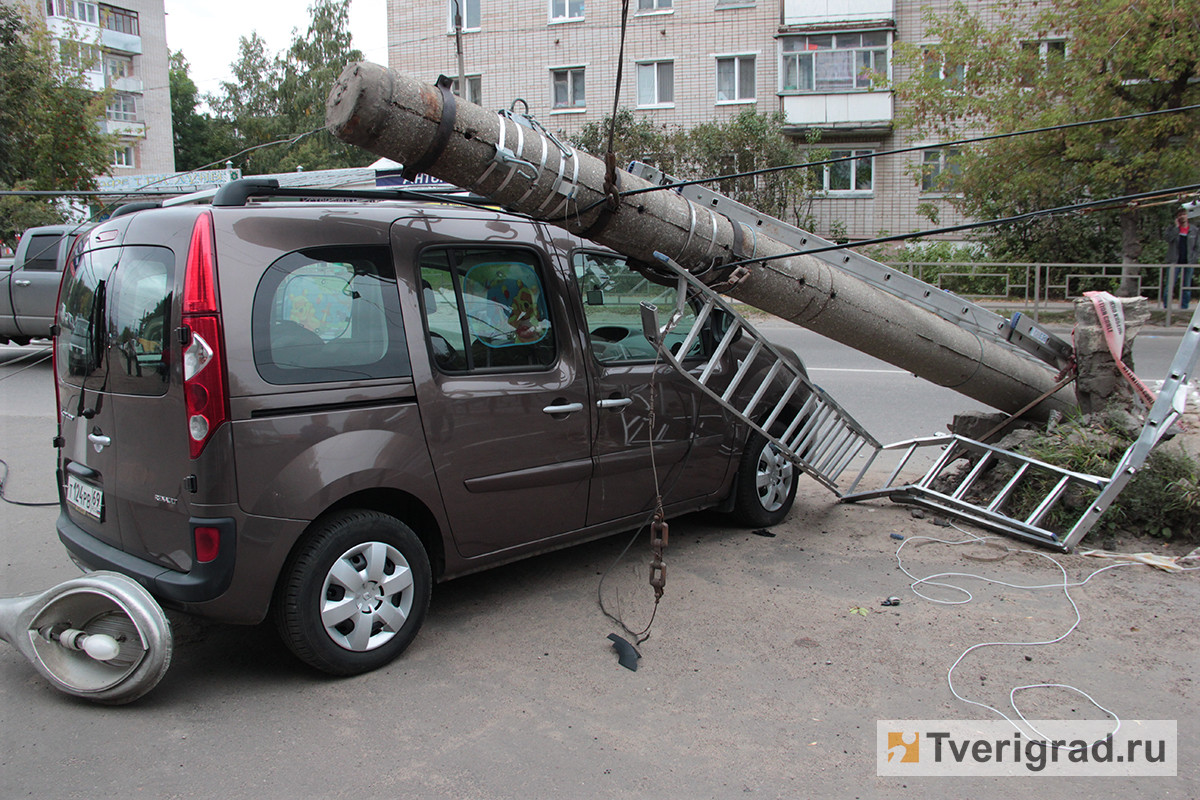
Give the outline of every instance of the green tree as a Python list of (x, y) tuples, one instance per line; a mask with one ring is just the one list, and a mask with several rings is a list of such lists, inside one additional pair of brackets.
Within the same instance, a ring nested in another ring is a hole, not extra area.
[[(98, 56), (98, 50), (85, 43), (63, 40), (56, 49), (43, 22), (0, 3), (0, 188), (36, 190), (94, 190), (97, 176), (107, 173), (117, 137), (104, 134), (97, 124), (103, 120), (107, 94), (90, 91), (84, 71)], [(11, 242), (20, 231), (31, 225), (63, 221), (62, 207), (49, 200), (7, 197), (0, 204), (0, 240)]]
[[(1045, 0), (1039, 4), (1007, 0), (994, 8), (997, 16), (989, 22), (960, 2), (944, 15), (926, 14), (927, 37), (940, 43), (933, 47), (897, 45), (896, 62), (913, 68), (911, 77), (895, 85), (900, 121), (922, 138), (954, 139), (973, 132), (1009, 132), (1200, 104), (1200, 21), (1193, 4), (1162, 0)], [(1200, 178), (1200, 116), (1193, 111), (1008, 138), (962, 149), (951, 169), (943, 169), (937, 179), (959, 196), (953, 201), (966, 216), (987, 219), (1194, 183)], [(1085, 215), (1038, 219), (985, 234), (993, 254), (1008, 258), (1080, 261), (1119, 255), (1125, 266), (1121, 292), (1133, 295), (1146, 243), (1157, 237), (1165, 212), (1127, 206)]]
[[(233, 160), (247, 175), (291, 171), (299, 167), (309, 170), (359, 166), (371, 163), (376, 158), (363, 150), (342, 143), (324, 130), (325, 102), (335, 80), (348, 62), (362, 60), (363, 54), (353, 47), (348, 25), (349, 0), (315, 0), (309, 8), (310, 23), (305, 33), (294, 30), (290, 48), (277, 56), (269, 53), (265, 42), (255, 31), (240, 40), (238, 60), (231, 65), (235, 80), (222, 83), (220, 94), (208, 98), (209, 104), (232, 128), (240, 149), (255, 148)], [(280, 140), (296, 140), (291, 144), (259, 147)]]
[(176, 170), (187, 171), (203, 168), (223, 168), (223, 162), (239, 150), (232, 131), (227, 122), (196, 110), (200, 101), (197, 87), (190, 76), (190, 67), (181, 50), (170, 55), (169, 80)]
[[(761, 169), (801, 164), (806, 160), (826, 158), (828, 151), (804, 149), (782, 132), (785, 118), (782, 113), (760, 114), (748, 109), (727, 122), (702, 123), (688, 130), (669, 130), (645, 117), (637, 118), (627, 108), (618, 109), (613, 140), (618, 164), (623, 166), (633, 159), (645, 161), (680, 179), (692, 180), (748, 172)], [(791, 216), (801, 227), (815, 227), (810, 204), (822, 185), (820, 176), (812, 170), (798, 168), (713, 182), (709, 187), (762, 212), (781, 219)], [(608, 148), (610, 116), (600, 122), (587, 124), (573, 140), (575, 146), (600, 157)]]

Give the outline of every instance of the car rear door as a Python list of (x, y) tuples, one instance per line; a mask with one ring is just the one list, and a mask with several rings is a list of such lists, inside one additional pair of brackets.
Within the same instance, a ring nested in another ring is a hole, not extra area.
[(112, 276), (120, 254), (119, 248), (111, 247), (78, 254), (70, 264), (60, 303), (59, 317), (61, 329), (56, 341), (56, 360), (60, 407), (60, 432), (63, 444), (60, 465), (64, 501), (63, 512), (84, 531), (114, 547), (122, 548), (118, 515), (114, 503), (117, 470), (115, 452), (111, 446), (115, 428), (112, 403), (104, 402), (108, 369), (108, 297)]
[(413, 358), (422, 422), (454, 540), (462, 556), (475, 557), (563, 536), (584, 527), (592, 468), (591, 454), (592, 400), (568, 306), (569, 277), (556, 269), (547, 254), (552, 248), (543, 226), (499, 216), (485, 220), (399, 220), (393, 227), (393, 247), (398, 263), (411, 258), (420, 287), (421, 329), (410, 331), (409, 342), (424, 343), (429, 359)]

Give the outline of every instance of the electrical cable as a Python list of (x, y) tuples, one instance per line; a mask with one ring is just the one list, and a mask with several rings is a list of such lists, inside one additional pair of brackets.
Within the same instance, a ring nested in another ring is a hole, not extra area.
[(3, 473), (0, 477), (0, 499), (9, 504), (26, 507), (46, 507), (59, 505), (58, 501), (50, 502), (29, 502), (12, 500), (5, 496), (5, 485), (9, 476), (10, 470), (6, 462), (0, 459), (0, 467), (3, 467)]
[[(947, 671), (947, 684), (952, 694), (962, 702), (981, 707), (997, 714), (1023, 734), (1032, 731), (1043, 739), (1050, 739), (1030, 723), (1015, 701), (1019, 693), (1038, 688), (1055, 688), (1069, 690), (1083, 697), (1114, 720), (1116, 725), (1108, 735), (1115, 735), (1121, 726), (1121, 719), (1115, 712), (1103, 706), (1092, 696), (1072, 685), (1057, 683), (1041, 683), (1027, 684), (1011, 688), (1009, 695), (1010, 706), (1015, 715), (1029, 730), (1023, 730), (1015, 720), (996, 707), (963, 696), (954, 685), (954, 672), (969, 654), (982, 648), (998, 646), (1040, 646), (1058, 643), (1067, 638), (1082, 623), (1082, 614), (1069, 590), (1086, 584), (1098, 575), (1109, 570), (1139, 564), (1134, 561), (1119, 562), (1097, 569), (1081, 581), (1070, 581), (1067, 571), (1060, 562), (1048, 555), (1036, 550), (1008, 548), (999, 537), (978, 535), (952, 523), (954, 528), (970, 538), (959, 540), (947, 540), (926, 536), (910, 536), (901, 543), (895, 553), (898, 568), (914, 582), (909, 585), (914, 594), (929, 602), (946, 605), (960, 605), (969, 603), (975, 598), (967, 588), (953, 583), (941, 582), (946, 578), (962, 578), (982, 581), (993, 585), (1026, 590), (1061, 589), (1074, 611), (1075, 619), (1064, 633), (1054, 638), (1038, 641), (1005, 641), (983, 642), (970, 646), (960, 654)], [(992, 542), (1001, 542), (1007, 554), (1016, 553), (1035, 555), (1050, 561), (1058, 568), (1062, 576), (1062, 582), (1027, 585), (1011, 583), (971, 573), (947, 572), (933, 574), (918, 578), (903, 563), (901, 552), (909, 543), (918, 548), (926, 544), (937, 543), (953, 546), (980, 544), (996, 547)], [(935, 598), (921, 592), (918, 587), (925, 585), (938, 587), (963, 594), (964, 599), (946, 600)], [(1189, 571), (1200, 568), (1182, 568)]]
[(21, 356), (11, 361), (0, 364), (0, 366), (9, 366), (26, 358), (34, 356), (41, 356), (34, 361), (12, 372), (0, 376), (0, 381), (6, 380), (31, 368), (51, 358), (50, 348), (45, 348), (34, 353)]
[[(1181, 107), (1063, 124), (1059, 125), (994, 134), (882, 151), (873, 152), (870, 158), (936, 149), (1020, 136), (1122, 121), (1164, 114), (1178, 113), (1200, 109), (1200, 104)], [(793, 169), (800, 169), (857, 160), (858, 156), (851, 155), (823, 160), (778, 166), (714, 177), (683, 181), (621, 192), (621, 196), (629, 196), (667, 189), (676, 189), (688, 186), (761, 175)]]

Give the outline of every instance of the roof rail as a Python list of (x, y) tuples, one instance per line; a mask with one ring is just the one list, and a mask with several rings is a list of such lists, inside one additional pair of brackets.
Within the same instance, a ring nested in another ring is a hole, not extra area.
[(144, 210), (162, 207), (162, 201), (138, 201), (124, 204), (116, 208), (109, 216), (110, 219)]
[(447, 203), (471, 206), (495, 206), (493, 201), (465, 191), (449, 193), (442, 191), (431, 191), (412, 188), (334, 189), (293, 186), (282, 187), (276, 178), (252, 177), (232, 181), (221, 186), (212, 197), (212, 205), (216, 207), (236, 207), (246, 205), (251, 198), (291, 197), (300, 198), (334, 198), (368, 200), (412, 200)]

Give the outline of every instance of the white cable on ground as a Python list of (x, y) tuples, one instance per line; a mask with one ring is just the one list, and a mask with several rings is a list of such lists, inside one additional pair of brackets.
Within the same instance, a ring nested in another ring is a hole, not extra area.
[[(1061, 583), (1026, 585), (1015, 584), (971, 573), (951, 572), (938, 573), (919, 578), (904, 566), (900, 552), (910, 543), (916, 541), (934, 542), (952, 546), (968, 544), (991, 544), (992, 540), (1004, 542), (1000, 537), (978, 535), (953, 524), (954, 528), (970, 538), (955, 541), (923, 536), (907, 537), (896, 550), (897, 566), (914, 582), (909, 586), (916, 595), (932, 603), (954, 605), (970, 603), (974, 596), (964, 587), (951, 583), (939, 582), (945, 578), (961, 578), (978, 580), (1004, 587), (1033, 590), (1061, 588), (1075, 613), (1075, 620), (1064, 633), (1055, 638), (1041, 641), (1009, 642), (998, 641), (975, 644), (962, 652), (947, 671), (947, 683), (953, 695), (963, 702), (981, 707), (998, 714), (1023, 734), (1031, 731), (1044, 740), (1049, 739), (1032, 725), (1016, 703), (1016, 695), (1022, 691), (1038, 688), (1059, 688), (1076, 692), (1114, 720), (1116, 725), (1109, 735), (1115, 735), (1122, 725), (1119, 716), (1102, 705), (1087, 693), (1071, 685), (1055, 683), (1039, 683), (1012, 687), (1009, 697), (1011, 707), (1016, 716), (1029, 730), (1023, 730), (1019, 724), (1001, 710), (985, 703), (968, 699), (958, 692), (953, 683), (953, 672), (971, 652), (987, 647), (998, 646), (1037, 646), (1054, 644), (1063, 641), (1078, 627), (1082, 619), (1080, 610), (1068, 591), (1070, 587), (1083, 586), (1100, 573), (1120, 567), (1137, 565), (1137, 561), (1122, 561), (1097, 569), (1081, 581), (1071, 582), (1065, 568), (1055, 559), (1045, 553), (1026, 549), (1020, 550), (1004, 547), (1006, 553), (1020, 552), (1039, 556), (1053, 563), (1062, 573)], [(940, 600), (922, 593), (917, 587), (927, 584), (962, 593), (966, 599), (954, 600)], [(1180, 568), (1180, 571), (1193, 571), (1200, 568)]]

